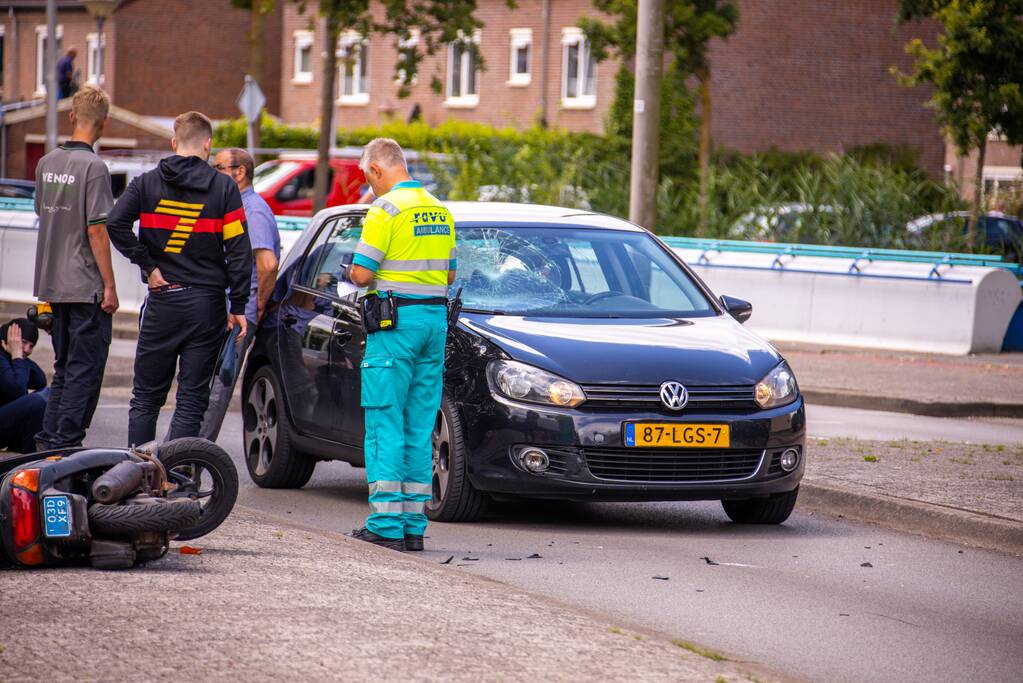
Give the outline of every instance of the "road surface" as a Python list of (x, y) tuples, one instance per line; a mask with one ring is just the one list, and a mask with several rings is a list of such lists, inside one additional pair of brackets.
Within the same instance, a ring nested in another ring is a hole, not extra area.
[[(497, 507), (483, 523), (431, 525), (426, 557), (471, 572), (615, 616), (627, 622), (716, 649), (734, 659), (758, 662), (782, 674), (805, 680), (856, 681), (1019, 680), (1023, 660), (1023, 560), (813, 514), (798, 508), (787, 524), (769, 529), (730, 525), (717, 503), (583, 504), (525, 502)], [(221, 438), (243, 473), (239, 504), (312, 526), (343, 532), (360, 525), (366, 512), (364, 471), (341, 463), (321, 463), (312, 481), (302, 490), (262, 490), (249, 481), (241, 457), (240, 414), (229, 412)], [(1018, 424), (927, 418), (812, 406), (809, 431), (816, 436), (857, 436), (863, 438), (932, 438), (937, 427), (945, 437), (994, 442), (1020, 434)], [(107, 402), (101, 405), (87, 443), (120, 445), (126, 438), (126, 405)]]

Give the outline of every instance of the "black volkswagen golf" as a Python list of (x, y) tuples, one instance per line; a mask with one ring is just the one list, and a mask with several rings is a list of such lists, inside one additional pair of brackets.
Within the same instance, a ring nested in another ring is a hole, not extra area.
[[(748, 302), (714, 294), (671, 250), (649, 232), (613, 217), (575, 210), (515, 204), (450, 203), (458, 231), (459, 271), (453, 292), (461, 288), (462, 316), (448, 337), (443, 403), (433, 433), (433, 495), (427, 514), (440, 522), (478, 519), (489, 499), (518, 497), (616, 501), (721, 500), (726, 514), (735, 522), (776, 524), (785, 521), (794, 507), (805, 462), (805, 409), (794, 375), (776, 349), (740, 325), (752, 312)], [(339, 297), (336, 272), (358, 243), (365, 206), (332, 208), (318, 214), (285, 258), (272, 301), (249, 356), (242, 382), (245, 453), (251, 478), (262, 487), (302, 487), (319, 460), (342, 460), (362, 467), (363, 421), (359, 369), (365, 343), (355, 294)]]

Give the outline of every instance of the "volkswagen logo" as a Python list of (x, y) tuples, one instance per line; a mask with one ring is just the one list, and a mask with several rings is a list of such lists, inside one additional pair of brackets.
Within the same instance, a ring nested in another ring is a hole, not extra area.
[(688, 401), (688, 392), (682, 384), (676, 381), (668, 381), (661, 384), (660, 389), (660, 398), (662, 402), (667, 408), (677, 411), (684, 409)]

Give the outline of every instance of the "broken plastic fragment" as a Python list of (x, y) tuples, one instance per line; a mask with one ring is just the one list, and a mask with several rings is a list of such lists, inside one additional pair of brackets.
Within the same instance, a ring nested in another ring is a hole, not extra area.
[(186, 555), (201, 555), (204, 549), (186, 545), (179, 547), (179, 553)]
[(861, 567), (870, 568), (874, 566), (869, 562), (865, 562), (860, 565)]
[(449, 564), (453, 561), (454, 557), (455, 556), (450, 556), (445, 560), (441, 562), (439, 563), (444, 565)]
[(542, 559), (542, 555), (535, 553), (527, 557), (527, 559)]
[(665, 581), (671, 580), (666, 576), (653, 576), (652, 578), (656, 580), (660, 580)]
[(706, 564), (715, 566), (719, 564), (719, 563), (705, 556), (700, 558), (706, 562)]

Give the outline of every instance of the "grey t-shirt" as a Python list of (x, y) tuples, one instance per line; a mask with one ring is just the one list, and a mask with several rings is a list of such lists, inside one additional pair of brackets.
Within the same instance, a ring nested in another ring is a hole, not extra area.
[(70, 141), (51, 151), (39, 161), (36, 171), (35, 209), (39, 217), (39, 230), (35, 268), (34, 295), (41, 300), (59, 303), (95, 303), (102, 300), (103, 282), (92, 252), (88, 237), (88, 226), (105, 222), (113, 204), (109, 170), (88, 144)]

